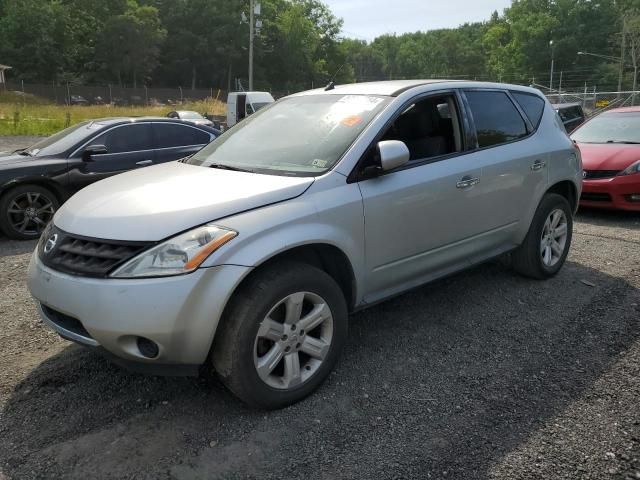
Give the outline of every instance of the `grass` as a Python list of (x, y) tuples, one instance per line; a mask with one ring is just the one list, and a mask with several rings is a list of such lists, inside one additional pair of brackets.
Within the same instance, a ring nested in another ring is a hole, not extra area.
[(224, 115), (226, 107), (224, 103), (212, 98), (196, 102), (188, 103), (178, 106), (142, 106), (118, 107), (109, 105), (91, 106), (63, 106), (52, 104), (31, 95), (22, 96), (13, 92), (2, 92), (0, 96), (0, 135), (6, 136), (25, 135), (51, 135), (69, 126), (85, 120), (112, 117), (166, 116), (169, 112), (176, 109), (189, 110), (215, 115)]

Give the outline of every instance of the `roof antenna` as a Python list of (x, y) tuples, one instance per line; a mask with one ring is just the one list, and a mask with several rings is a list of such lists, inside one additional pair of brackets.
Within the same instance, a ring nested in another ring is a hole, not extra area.
[(340, 67), (335, 73), (328, 84), (325, 88), (324, 91), (330, 91), (335, 89), (335, 79), (337, 75), (341, 72), (345, 65), (345, 63), (343, 63)]

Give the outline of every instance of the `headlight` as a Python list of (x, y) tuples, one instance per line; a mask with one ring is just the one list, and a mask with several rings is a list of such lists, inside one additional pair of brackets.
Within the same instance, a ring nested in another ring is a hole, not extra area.
[(117, 278), (151, 277), (181, 275), (196, 270), (213, 252), (238, 235), (235, 231), (214, 225), (206, 225), (177, 236), (138, 255), (117, 269), (111, 276)]
[(638, 160), (627, 168), (618, 174), (620, 176), (630, 175), (633, 174), (640, 173), (640, 160)]

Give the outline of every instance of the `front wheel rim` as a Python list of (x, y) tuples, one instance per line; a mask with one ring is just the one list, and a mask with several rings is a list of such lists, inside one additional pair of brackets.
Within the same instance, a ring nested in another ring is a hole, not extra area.
[(296, 292), (276, 302), (260, 324), (254, 343), (254, 365), (260, 379), (270, 387), (280, 390), (289, 390), (305, 384), (317, 373), (327, 358), (333, 338), (333, 316), (327, 302), (317, 294), (308, 292)]
[(52, 199), (42, 193), (36, 192), (25, 192), (14, 197), (10, 202), (7, 211), (8, 219), (11, 226), (16, 232), (25, 235), (39, 235), (51, 220), (55, 212), (55, 207)]
[(555, 209), (548, 216), (543, 228), (540, 244), (540, 253), (543, 264), (548, 267), (554, 267), (560, 262), (564, 255), (567, 243), (569, 231), (569, 227), (567, 217), (565, 213), (562, 209)]

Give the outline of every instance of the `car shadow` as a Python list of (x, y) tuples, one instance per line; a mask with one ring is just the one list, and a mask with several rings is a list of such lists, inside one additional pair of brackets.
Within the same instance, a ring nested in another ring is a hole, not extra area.
[[(635, 288), (624, 280), (571, 261), (552, 281), (540, 282), (520, 278), (496, 261), (416, 290), (350, 317), (350, 336), (336, 370), (318, 392), (299, 404), (277, 412), (260, 412), (243, 406), (217, 382), (204, 379), (149, 377), (127, 373), (91, 351), (73, 345), (38, 365), (16, 386), (0, 415), (0, 471), (8, 480), (34, 476), (88, 478), (364, 478), (375, 472), (385, 479), (402, 470), (402, 478), (440, 478), (445, 471), (450, 478), (487, 478), (489, 468), (577, 399), (640, 337), (637, 313), (615, 309), (636, 294)], [(594, 287), (580, 281), (587, 278)]]
[(608, 227), (613, 225), (618, 226), (634, 228), (640, 228), (640, 212), (625, 211), (617, 210), (607, 210), (581, 207), (578, 212), (576, 219), (578, 221), (594, 225)]

